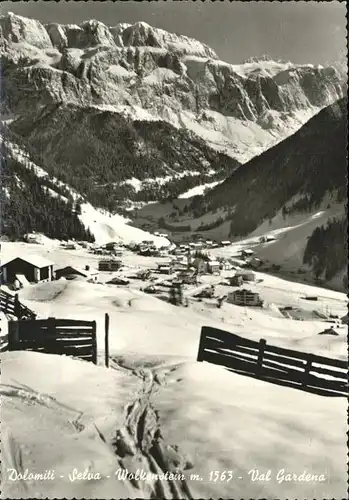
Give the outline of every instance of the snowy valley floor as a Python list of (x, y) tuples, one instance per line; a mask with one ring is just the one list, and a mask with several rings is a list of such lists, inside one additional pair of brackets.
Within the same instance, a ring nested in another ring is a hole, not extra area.
[[(41, 315), (97, 320), (99, 363), (103, 364), (104, 313), (110, 313), (110, 369), (66, 357), (28, 352), (1, 353), (1, 415), (3, 482), (1, 492), (2, 498), (191, 498), (280, 498), (345, 498), (347, 489), (346, 452), (346, 402), (344, 398), (327, 398), (233, 374), (221, 367), (196, 362), (201, 326), (211, 325), (257, 340), (262, 337), (272, 344), (341, 359), (347, 359), (346, 328), (337, 328), (338, 336), (316, 335), (329, 326), (324, 321), (297, 321), (284, 318), (277, 308), (286, 305), (302, 306), (303, 310), (326, 309), (343, 316), (346, 312), (347, 302), (343, 293), (316, 288), (319, 301), (316, 305), (300, 298), (307, 293), (314, 293), (315, 288), (262, 274), (257, 277), (264, 280), (254, 285), (269, 305), (263, 310), (247, 309), (225, 303), (221, 309), (210, 308), (199, 302), (193, 303), (187, 308), (174, 307), (133, 287), (127, 288), (74, 281), (60, 281), (28, 287), (20, 292), (21, 300)], [(2, 243), (2, 260), (9, 255), (39, 254), (53, 260), (58, 266), (94, 264), (98, 257), (81, 250), (71, 251), (37, 245)], [(54, 471), (55, 479), (10, 481), (8, 469), (40, 473)], [(116, 471), (125, 470), (158, 473), (158, 479), (121, 478)], [(155, 261), (127, 253), (123, 259), (129, 265), (148, 267)], [(261, 473), (270, 472), (266, 480), (256, 480), (250, 471), (257, 470)], [(184, 479), (171, 479), (164, 471), (182, 471)], [(318, 477), (310, 481), (301, 480), (303, 471)], [(215, 482), (214, 470), (226, 474)], [(76, 478), (87, 469), (89, 474)], [(291, 480), (286, 474), (297, 474)]]

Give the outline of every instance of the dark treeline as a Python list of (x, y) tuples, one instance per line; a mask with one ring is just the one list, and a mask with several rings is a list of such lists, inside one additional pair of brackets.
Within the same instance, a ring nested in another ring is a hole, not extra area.
[[(74, 188), (96, 206), (115, 211), (126, 198), (136, 201), (157, 201), (170, 198), (176, 198), (180, 193), (201, 183), (223, 179), (240, 165), (237, 161), (222, 153), (213, 150), (201, 138), (186, 130), (177, 129), (168, 123), (159, 121), (134, 121), (120, 114), (94, 109), (82, 109), (72, 105), (49, 106), (38, 115), (22, 117), (11, 124), (11, 131), (21, 138), (32, 159), (52, 176), (56, 177), (68, 185)], [(145, 190), (137, 193), (132, 186), (124, 182), (133, 178), (144, 181), (173, 175), (173, 180), (165, 183), (157, 182), (148, 185)], [(174, 176), (184, 173), (189, 173), (180, 179)], [(217, 172), (217, 176), (210, 176), (211, 171)], [(59, 125), (53, 127), (53, 121)], [(200, 172), (192, 176), (191, 172)]]
[[(73, 204), (69, 199), (67, 203), (58, 196), (52, 196), (42, 182), (33, 171), (7, 155), (1, 154), (1, 170), (0, 174), (1, 184), (1, 233), (14, 240), (22, 239), (25, 234), (33, 231), (44, 234), (49, 237), (64, 240), (72, 239), (88, 241), (94, 241), (94, 237), (89, 230), (85, 228), (77, 216), (80, 209), (79, 205), (73, 209)], [(50, 182), (45, 183), (51, 186)]]
[(303, 259), (303, 263), (310, 265), (312, 268), (316, 277), (324, 276), (326, 280), (330, 280), (338, 273), (348, 266), (347, 221), (345, 217), (339, 220), (335, 219), (329, 221), (326, 227), (322, 226), (315, 229), (308, 240)]

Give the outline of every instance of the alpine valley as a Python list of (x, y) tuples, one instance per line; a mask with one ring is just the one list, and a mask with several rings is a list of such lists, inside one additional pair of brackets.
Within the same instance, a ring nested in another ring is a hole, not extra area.
[[(340, 203), (344, 215), (345, 155), (332, 161), (330, 137), (334, 136), (343, 146), (346, 140), (335, 132), (338, 126), (342, 135), (346, 125), (345, 104), (336, 104), (346, 93), (346, 72), (340, 61), (332, 66), (297, 65), (286, 61), (274, 61), (270, 57), (252, 58), (240, 64), (231, 64), (221, 61), (213, 49), (196, 40), (161, 30), (142, 22), (109, 27), (95, 19), (76, 25), (42, 24), (38, 21), (9, 13), (0, 16), (1, 79), (1, 130), (7, 161), (17, 165), (7, 169), (6, 179), (16, 174), (28, 187), (29, 177), (22, 171), (31, 165), (48, 187), (61, 197), (69, 191), (92, 208), (131, 217), (133, 225), (147, 231), (164, 226), (174, 240), (181, 240), (196, 231), (213, 237), (234, 239), (247, 236), (267, 224), (268, 230), (290, 227), (290, 212), (298, 214), (297, 224), (307, 223), (296, 252), (298, 260), (302, 260), (307, 236), (333, 216), (327, 207)], [(81, 223), (75, 214), (64, 234), (96, 232), (89, 218)], [(322, 173), (324, 183), (313, 197), (314, 175), (320, 178)], [(335, 165), (336, 174), (332, 184), (327, 188), (331, 165)], [(326, 211), (326, 216), (308, 221), (321, 207)], [(330, 131), (320, 125), (329, 122)], [(322, 159), (322, 149), (326, 150), (326, 161)], [(282, 209), (283, 217), (274, 219)], [(122, 239), (122, 230), (115, 233)], [(273, 182), (273, 192), (267, 187)], [(52, 215), (51, 227), (56, 226)]]

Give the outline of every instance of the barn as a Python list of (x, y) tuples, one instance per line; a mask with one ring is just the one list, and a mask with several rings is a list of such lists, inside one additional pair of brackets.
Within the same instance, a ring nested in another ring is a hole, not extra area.
[(1, 263), (0, 272), (1, 270), (1, 284), (13, 284), (16, 279), (23, 284), (26, 282), (35, 283), (50, 281), (53, 279), (53, 267), (54, 263), (40, 256), (29, 256), (25, 258), (17, 257)]

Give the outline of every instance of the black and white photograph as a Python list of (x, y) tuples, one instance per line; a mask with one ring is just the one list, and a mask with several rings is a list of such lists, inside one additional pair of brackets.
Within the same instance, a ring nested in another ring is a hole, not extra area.
[(1, 478), (0, 499), (61, 499), (250, 500), (342, 499), (347, 497), (348, 299), (347, 201), (347, 4), (339, 1), (39, 1), (1, 1), (0, 6), (0, 379)]

